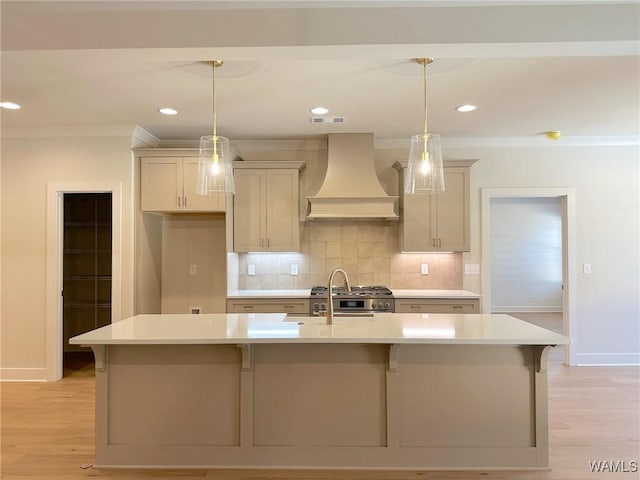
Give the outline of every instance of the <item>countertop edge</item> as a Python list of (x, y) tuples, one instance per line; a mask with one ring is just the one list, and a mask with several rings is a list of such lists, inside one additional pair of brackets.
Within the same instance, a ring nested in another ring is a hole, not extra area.
[(240, 346), (246, 344), (349, 344), (414, 345), (444, 344), (453, 345), (527, 345), (550, 346), (554, 347), (566, 345), (568, 341), (551, 342), (547, 341), (530, 341), (519, 339), (482, 340), (474, 339), (467, 340), (463, 339), (402, 339), (386, 338), (382, 339), (372, 338), (333, 338), (329, 340), (320, 338), (316, 339), (264, 338), (260, 339), (180, 339), (158, 340), (97, 340), (77, 342), (70, 341), (70, 344), (86, 346), (99, 345), (236, 345)]

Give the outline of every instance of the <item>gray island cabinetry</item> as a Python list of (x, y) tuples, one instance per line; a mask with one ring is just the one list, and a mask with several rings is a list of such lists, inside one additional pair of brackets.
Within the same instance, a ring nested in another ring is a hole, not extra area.
[(70, 339), (71, 344), (91, 346), (96, 356), (96, 427), (95, 464), (100, 467), (128, 466), (225, 468), (238, 467), (405, 469), (448, 469), (453, 468), (508, 469), (548, 467), (546, 357), (551, 347), (568, 343), (565, 337), (506, 315), (424, 314), (379, 313), (371, 317), (339, 318), (330, 326), (322, 318), (299, 315), (249, 313), (241, 314), (171, 315), (138, 315)]

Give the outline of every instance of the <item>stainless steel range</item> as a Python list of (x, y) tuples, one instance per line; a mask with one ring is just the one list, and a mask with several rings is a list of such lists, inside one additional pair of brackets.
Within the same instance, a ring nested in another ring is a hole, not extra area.
[[(333, 287), (333, 294), (332, 298), (334, 310), (336, 314), (370, 315), (374, 312), (395, 312), (395, 304), (393, 294), (389, 288), (382, 286), (352, 286), (350, 292), (343, 287)], [(323, 286), (312, 287), (310, 301), (310, 315), (315, 316), (323, 315), (327, 310), (327, 287)]]

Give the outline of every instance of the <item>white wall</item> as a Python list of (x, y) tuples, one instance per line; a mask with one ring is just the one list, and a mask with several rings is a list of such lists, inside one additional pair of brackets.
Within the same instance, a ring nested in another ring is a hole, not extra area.
[(122, 293), (122, 316), (130, 316), (133, 306), (133, 248), (132, 199), (133, 195), (131, 141), (131, 135), (124, 137), (86, 137), (4, 138), (2, 142), (2, 217), (2, 241), (1, 245), (2, 271), (1, 367), (0, 374), (3, 379), (46, 379), (46, 277), (53, 272), (47, 272), (46, 244), (47, 240), (47, 182), (65, 183), (110, 181), (122, 183)]
[[(640, 363), (640, 226), (640, 187), (639, 150), (637, 146), (597, 147), (583, 147), (507, 148), (451, 148), (444, 151), (445, 159), (479, 158), (471, 169), (471, 252), (464, 254), (464, 263), (481, 263), (481, 189), (505, 187), (574, 187), (576, 194), (576, 261), (577, 275), (575, 316), (577, 327), (573, 347), (579, 364), (617, 364)], [(470, 291), (483, 292), (479, 275), (464, 275), (463, 286)], [(586, 275), (581, 272), (584, 262), (592, 265), (592, 274)]]
[(503, 197), (490, 199), (491, 285), (491, 312), (562, 312), (562, 222), (560, 198)]

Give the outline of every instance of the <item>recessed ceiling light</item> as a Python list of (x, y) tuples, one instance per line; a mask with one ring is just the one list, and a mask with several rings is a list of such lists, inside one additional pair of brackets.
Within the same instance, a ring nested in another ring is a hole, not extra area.
[(0, 108), (10, 109), (12, 110), (16, 110), (21, 108), (21, 106), (15, 103), (11, 102), (0, 102)]
[(477, 107), (476, 105), (468, 104), (463, 104), (465, 105), (461, 105), (455, 108), (456, 111), (461, 112), (469, 112), (473, 111), (478, 108)]
[(310, 110), (310, 111), (312, 114), (321, 115), (327, 114), (329, 110), (327, 108), (323, 107), (315, 107)]
[(165, 115), (175, 115), (179, 112), (178, 111), (172, 108), (166, 107), (164, 107), (157, 110), (161, 113)]

